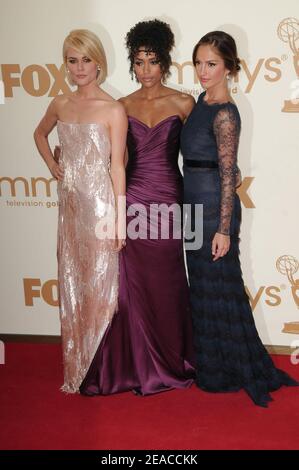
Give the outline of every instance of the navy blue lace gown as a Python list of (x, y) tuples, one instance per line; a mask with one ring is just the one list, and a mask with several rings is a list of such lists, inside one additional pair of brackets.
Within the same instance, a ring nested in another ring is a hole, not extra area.
[[(258, 336), (248, 298), (244, 286), (239, 258), (239, 233), (241, 218), (240, 200), (235, 190), (238, 172), (237, 161), (237, 153), (241, 122), (237, 107), (233, 103), (215, 104), (210, 105), (204, 101), (205, 93), (201, 93), (197, 103), (184, 126), (181, 136), (181, 148), (184, 160), (184, 204), (203, 204), (203, 245), (199, 250), (187, 251), (187, 262), (189, 277), (197, 368), (196, 375), (196, 383), (201, 389), (212, 392), (223, 392), (236, 391), (243, 388), (257, 405), (265, 407), (271, 399), (269, 392), (276, 390), (283, 385), (299, 385), (284, 372), (276, 368)], [(211, 246), (215, 232), (230, 235), (231, 245), (228, 253), (216, 261), (212, 260)]]

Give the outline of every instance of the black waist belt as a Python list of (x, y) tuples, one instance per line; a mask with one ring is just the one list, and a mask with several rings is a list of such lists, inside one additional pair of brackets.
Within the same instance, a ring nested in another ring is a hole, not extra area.
[(204, 160), (199, 160), (185, 159), (184, 161), (184, 165), (188, 167), (208, 168), (217, 168), (219, 167), (218, 163), (214, 161)]

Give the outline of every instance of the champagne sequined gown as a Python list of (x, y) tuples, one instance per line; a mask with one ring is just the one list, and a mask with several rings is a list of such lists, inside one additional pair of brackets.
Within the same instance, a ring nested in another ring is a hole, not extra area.
[(118, 255), (113, 249), (113, 240), (100, 240), (96, 235), (97, 224), (113, 211), (115, 200), (109, 171), (111, 146), (107, 128), (100, 124), (77, 124), (58, 121), (57, 127), (61, 150), (60, 163), (64, 171), (63, 181), (58, 183), (59, 210), (58, 231), (58, 270), (60, 301), (60, 313), (64, 370), (64, 383), (61, 390), (71, 393), (78, 392), (80, 385), (84, 378), (102, 338), (117, 307), (118, 285)]

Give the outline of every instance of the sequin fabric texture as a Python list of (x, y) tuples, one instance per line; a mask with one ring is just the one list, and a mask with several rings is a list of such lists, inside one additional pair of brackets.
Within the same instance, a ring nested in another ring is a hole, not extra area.
[(58, 245), (57, 249), (61, 328), (63, 352), (64, 374), (64, 383), (61, 389), (69, 393), (78, 392), (80, 384), (84, 378), (104, 334), (117, 308), (118, 286), (118, 255), (114, 248), (114, 240), (100, 237), (99, 226), (109, 217), (113, 217), (115, 204), (112, 182), (109, 174), (111, 145), (107, 128), (102, 124), (81, 124), (58, 121), (57, 128), (61, 149), (60, 164), (64, 170), (63, 182), (58, 182), (59, 213), (58, 226)]

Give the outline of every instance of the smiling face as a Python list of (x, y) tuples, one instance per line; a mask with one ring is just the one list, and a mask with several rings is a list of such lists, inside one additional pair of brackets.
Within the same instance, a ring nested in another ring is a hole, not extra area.
[(98, 72), (97, 68), (97, 64), (88, 57), (72, 48), (67, 49), (66, 64), (69, 71), (70, 78), (73, 83), (79, 86), (87, 85), (94, 81), (96, 81)]
[(134, 70), (137, 80), (145, 87), (150, 88), (158, 83), (161, 83), (162, 77), (163, 76), (160, 64), (155, 53), (147, 51), (145, 48), (141, 47), (136, 55), (134, 59)]
[(202, 87), (207, 90), (213, 88), (220, 86), (226, 86), (227, 78), (229, 71), (225, 66), (224, 60), (222, 58), (219, 54), (216, 48), (210, 45), (200, 45), (197, 50), (195, 60), (195, 64), (196, 72)]

